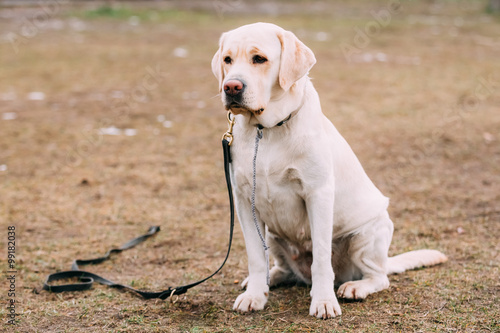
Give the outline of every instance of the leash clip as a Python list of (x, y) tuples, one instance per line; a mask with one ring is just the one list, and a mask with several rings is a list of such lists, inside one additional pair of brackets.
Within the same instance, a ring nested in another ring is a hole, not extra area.
[(231, 115), (232, 115), (231, 111), (228, 111), (227, 114), (228, 128), (227, 132), (225, 132), (222, 138), (224, 140), (228, 141), (228, 144), (230, 147), (233, 141), (233, 135), (232, 133), (235, 122), (235, 120), (234, 115), (232, 118)]
[[(170, 301), (171, 304), (175, 304), (178, 300), (180, 298), (176, 295), (174, 295), (177, 290), (178, 289), (174, 288), (171, 293), (169, 297)], [(174, 301), (174, 296), (176, 297)]]

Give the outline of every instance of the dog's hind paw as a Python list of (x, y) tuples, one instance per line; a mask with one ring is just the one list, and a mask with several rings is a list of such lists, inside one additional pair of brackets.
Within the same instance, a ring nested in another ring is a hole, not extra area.
[(386, 275), (380, 275), (373, 278), (346, 282), (340, 286), (337, 292), (337, 296), (343, 298), (349, 299), (360, 300), (365, 299), (369, 294), (389, 288), (389, 281)]
[(369, 293), (369, 292), (364, 284), (359, 282), (360, 281), (350, 281), (345, 283), (340, 286), (337, 292), (338, 297), (357, 300), (365, 299)]
[(270, 271), (270, 286), (272, 287), (276, 286), (280, 284), (291, 280), (292, 276), (291, 272), (277, 266), (274, 266)]
[(244, 289), (246, 289), (247, 286), (249, 281), (249, 277), (247, 277), (241, 284), (241, 288)]

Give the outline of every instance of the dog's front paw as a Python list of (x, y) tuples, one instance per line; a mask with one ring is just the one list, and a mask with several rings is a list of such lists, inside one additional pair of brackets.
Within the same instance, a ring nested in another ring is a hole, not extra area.
[(319, 318), (326, 319), (341, 315), (341, 311), (340, 306), (334, 294), (333, 297), (327, 298), (320, 298), (318, 299), (313, 297), (310, 308), (310, 315)]
[(267, 292), (257, 293), (252, 293), (247, 291), (239, 295), (234, 304), (233, 309), (240, 312), (245, 312), (262, 310), (267, 302), (268, 294)]

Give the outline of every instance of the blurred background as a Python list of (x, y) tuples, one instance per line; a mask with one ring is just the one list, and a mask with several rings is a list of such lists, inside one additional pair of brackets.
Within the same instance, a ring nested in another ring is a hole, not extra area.
[[(0, 0), (0, 230), (16, 227), (17, 309), (17, 329), (21, 332), (54, 331), (240, 331), (250, 327), (257, 331), (484, 331), (499, 331), (498, 269), (500, 226), (500, 6), (498, 0), (257, 1), (231, 0), (181, 1), (140, 1)], [(230, 311), (247, 271), (244, 242), (238, 226), (232, 254), (222, 273), (173, 304), (142, 300), (133, 295), (98, 286), (82, 294), (69, 293), (56, 295), (38, 291), (47, 273), (68, 269), (72, 259), (98, 256), (147, 230), (149, 225), (160, 225), (163, 231), (149, 242), (91, 270), (140, 289), (157, 290), (193, 281), (209, 274), (222, 262), (228, 231), (228, 207), (219, 141), (226, 128), (226, 117), (210, 65), (222, 32), (256, 21), (271, 22), (295, 33), (316, 54), (317, 62), (310, 74), (319, 93), (324, 113), (347, 139), (375, 184), (391, 199), (390, 213), (396, 226), (390, 255), (417, 248), (438, 248), (450, 257), (448, 264), (391, 277), (391, 288), (361, 302), (342, 302), (343, 317), (324, 322), (308, 317), (309, 287), (295, 286), (274, 289), (266, 311), (245, 316)], [(0, 246), (7, 247), (7, 233), (0, 232)], [(2, 263), (8, 254), (1, 250)]]

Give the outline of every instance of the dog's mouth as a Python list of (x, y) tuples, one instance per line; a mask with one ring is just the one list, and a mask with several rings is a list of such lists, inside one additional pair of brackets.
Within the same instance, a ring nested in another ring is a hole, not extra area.
[(248, 112), (255, 115), (260, 115), (264, 112), (264, 108), (262, 108), (255, 110), (249, 108), (245, 106), (235, 102), (233, 102), (225, 106), (226, 110), (230, 110), (233, 114), (240, 114), (246, 112)]

